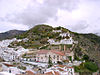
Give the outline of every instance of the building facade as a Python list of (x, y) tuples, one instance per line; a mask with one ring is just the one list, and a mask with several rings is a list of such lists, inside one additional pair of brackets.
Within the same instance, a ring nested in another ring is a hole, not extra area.
[(51, 59), (52, 63), (57, 63), (59, 60), (60, 62), (64, 60), (68, 60), (68, 58), (65, 52), (64, 54), (64, 50), (62, 53), (62, 51), (52, 50), (40, 50), (42, 51), (38, 51), (36, 55), (36, 61), (39, 62), (46, 62), (46, 64), (49, 60), (49, 56)]

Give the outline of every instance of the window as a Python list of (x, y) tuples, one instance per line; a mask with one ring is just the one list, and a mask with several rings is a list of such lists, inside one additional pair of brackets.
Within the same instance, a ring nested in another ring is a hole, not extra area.
[(49, 57), (51, 57), (50, 54)]
[(43, 59), (43, 57), (40, 58)]
[(59, 55), (57, 55), (57, 60), (59, 60)]
[(33, 57), (36, 58), (36, 56)]
[(72, 72), (72, 69), (71, 70)]
[(45, 57), (48, 57), (46, 55), (45, 53)]
[(55, 59), (55, 54), (53, 58)]
[(39, 56), (38, 59), (39, 61)]
[(66, 56), (66, 59), (68, 59), (68, 56)]

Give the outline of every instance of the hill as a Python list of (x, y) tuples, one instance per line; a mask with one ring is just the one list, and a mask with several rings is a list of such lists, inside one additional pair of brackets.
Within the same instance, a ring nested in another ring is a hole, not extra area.
[(26, 31), (16, 30), (12, 30), (2, 33), (0, 33), (0, 40), (3, 40), (12, 38), (16, 36), (17, 35), (19, 35), (25, 32)]
[(90, 60), (93, 61), (95, 61), (98, 65), (100, 68), (100, 36), (98, 36), (94, 34), (90, 33), (91, 34), (80, 34), (74, 33), (74, 35), (73, 39), (78, 41), (78, 43), (75, 47), (74, 49), (76, 53), (79, 57), (83, 55), (84, 54), (88, 55)]
[[(58, 27), (54, 28), (50, 26), (46, 25), (38, 25), (32, 28), (26, 32), (22, 34), (17, 36), (16, 38), (19, 39), (23, 39), (27, 38), (29, 40), (24, 41), (26, 40), (23, 41), (23, 40), (20, 42), (14, 42), (9, 46), (12, 47), (14, 46), (14, 44), (18, 46), (20, 45), (24, 47), (25, 48), (34, 48), (38, 49), (43, 46), (46, 45), (44, 48), (49, 49), (48, 46), (48, 39), (55, 39), (55, 41), (61, 41), (59, 40), (64, 39), (67, 38), (65, 39), (71, 38), (69, 37), (62, 38), (58, 35), (61, 33), (70, 33), (71, 36), (72, 36), (73, 40), (78, 41), (78, 44), (74, 44), (74, 46), (72, 50), (73, 50), (75, 54), (75, 58), (76, 56), (78, 60), (82, 60), (80, 59), (85, 55), (87, 55), (89, 58), (89, 60), (94, 61), (98, 64), (99, 68), (100, 66), (100, 37), (94, 34), (81, 34), (73, 32), (71, 32), (71, 31), (67, 29), (62, 27)], [(53, 32), (53, 30), (62, 30), (62, 32), (56, 32), (58, 33)]]

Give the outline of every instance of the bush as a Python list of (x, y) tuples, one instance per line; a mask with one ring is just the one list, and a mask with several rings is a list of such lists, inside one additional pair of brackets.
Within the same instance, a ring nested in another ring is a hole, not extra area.
[(82, 59), (88, 61), (89, 59), (88, 55), (84, 55)]
[(69, 63), (69, 60), (63, 60), (63, 63)]
[(19, 69), (26, 70), (26, 67), (24, 66), (18, 66)]
[(75, 54), (74, 58), (75, 57), (74, 59), (78, 61), (80, 61), (80, 58)]
[(96, 72), (98, 69), (98, 67), (95, 63), (91, 62), (88, 62), (84, 63), (84, 66), (89, 70), (92, 72)]
[(72, 56), (68, 56), (69, 59), (72, 63)]
[(80, 71), (79, 67), (75, 66), (74, 67), (75, 72), (80, 72)]

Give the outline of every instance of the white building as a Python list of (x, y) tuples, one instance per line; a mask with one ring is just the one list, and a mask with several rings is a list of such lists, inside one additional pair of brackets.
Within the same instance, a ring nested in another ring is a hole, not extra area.
[(49, 60), (49, 56), (52, 62), (53, 63), (57, 63), (58, 61), (62, 61), (68, 59), (64, 53), (64, 52), (52, 50), (41, 50), (37, 52), (36, 57), (36, 61), (41, 62), (48, 62)]
[(0, 75), (16, 75), (8, 72), (0, 72)]
[(57, 73), (54, 75), (58, 74), (56, 75), (75, 75), (74, 72), (74, 68), (69, 66), (63, 65), (56, 65), (46, 70), (45, 74), (51, 74), (51, 75), (55, 73)]
[(62, 30), (53, 30), (53, 32), (57, 33), (62, 32)]
[(69, 36), (70, 38), (70, 33), (68, 32), (66, 33), (60, 33), (60, 36), (63, 37)]
[(28, 52), (28, 49), (24, 49), (24, 48), (20, 46), (16, 48), (9, 48), (8, 46), (11, 42), (15, 41), (19, 41), (15, 38), (13, 39), (12, 39), (0, 41), (0, 57), (6, 61), (12, 61), (17, 59), (21, 54), (26, 52), (27, 50)]
[(54, 39), (50, 39), (47, 41), (51, 44), (57, 45), (62, 44), (73, 44), (74, 42), (71, 36), (69, 39), (66, 39), (66, 38), (59, 41), (55, 41)]

